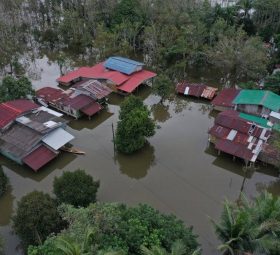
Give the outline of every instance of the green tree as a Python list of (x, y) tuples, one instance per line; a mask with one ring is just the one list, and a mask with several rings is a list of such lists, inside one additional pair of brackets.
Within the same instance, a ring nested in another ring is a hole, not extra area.
[(280, 199), (276, 197), (275, 199), (270, 193), (265, 192), (258, 197), (254, 203), (250, 203), (243, 195), (240, 204), (225, 202), (223, 212), (221, 216), (220, 223), (213, 222), (216, 234), (223, 244), (219, 246), (219, 249), (230, 254), (238, 254), (247, 252), (254, 254), (259, 252), (263, 254), (277, 254), (280, 247), (280, 214), (279, 210), (280, 206)]
[(164, 75), (158, 75), (160, 76), (156, 77), (153, 85), (153, 93), (161, 97), (160, 103), (161, 101), (161, 103), (168, 97), (172, 91), (172, 82), (169, 78), (168, 76)]
[(121, 105), (120, 114), (119, 120), (117, 128), (115, 141), (118, 151), (129, 154), (134, 152), (142, 148), (146, 141), (146, 137), (150, 137), (154, 135), (155, 131), (155, 126), (154, 122), (150, 117), (150, 112), (140, 99), (134, 96), (128, 96)]
[(207, 53), (209, 61), (215, 66), (221, 68), (227, 74), (231, 74), (233, 79), (237, 81), (245, 78), (255, 80), (261, 78), (265, 75), (266, 71), (266, 66), (268, 62), (267, 52), (263, 45), (262, 41), (257, 37), (248, 37), (242, 29), (238, 29), (234, 37), (222, 36), (215, 46), (209, 49)]
[(82, 206), (85, 207), (92, 203), (96, 202), (96, 194), (98, 189), (100, 185), (100, 181), (94, 181), (91, 175), (86, 174), (84, 170), (79, 169), (73, 172), (64, 172), (61, 177), (55, 177), (53, 184), (53, 191), (57, 198), (59, 203), (63, 203), (70, 204), (76, 207)]
[[(149, 250), (147, 247), (143, 246), (141, 246), (142, 255), (185, 255), (186, 253), (186, 247), (182, 241), (180, 240), (178, 240), (174, 242), (171, 247), (171, 252), (169, 252), (165, 249), (161, 247), (157, 246), (152, 246)], [(197, 250), (191, 253), (186, 254), (188, 255), (196, 255), (200, 254), (200, 249), (197, 249)]]
[(2, 168), (0, 166), (0, 197), (6, 192), (9, 182), (8, 178), (5, 173), (4, 173)]
[(264, 89), (270, 90), (278, 94), (280, 94), (280, 72), (276, 72), (275, 74), (270, 75), (265, 78), (264, 85)]
[(259, 89), (259, 88), (256, 82), (252, 81), (247, 81), (249, 82), (242, 82), (238, 84), (238, 88), (239, 87), (242, 89)]
[(64, 225), (62, 220), (57, 210), (57, 206), (55, 200), (50, 197), (49, 195), (38, 191), (34, 191), (21, 198), (22, 199), (18, 202), (17, 209), (15, 216), (12, 218), (13, 222), (13, 228), (15, 232), (21, 239), (25, 248), (29, 245), (37, 245), (42, 243), (51, 233), (55, 233), (59, 232)]
[[(185, 248), (185, 254), (190, 254), (198, 248), (198, 244), (196, 240), (196, 236), (192, 233), (192, 229), (185, 227), (183, 222), (179, 220), (173, 215), (164, 215), (147, 205), (141, 205), (132, 208), (122, 204), (107, 204), (95, 203), (86, 208), (75, 208), (69, 205), (62, 205), (60, 208), (63, 218), (69, 222), (69, 227), (55, 237), (51, 237), (46, 240), (44, 244), (35, 249), (42, 249), (48, 245), (48, 249), (51, 250), (51, 246), (54, 247), (57, 241), (61, 237), (71, 243), (70, 246), (75, 250), (72, 245), (81, 247), (85, 239), (85, 229), (91, 229), (94, 233), (86, 244), (88, 254), (98, 254), (98, 251), (103, 254), (109, 251), (122, 251), (126, 254), (141, 255), (141, 246), (143, 245), (148, 248), (155, 246), (160, 246), (168, 251), (172, 251), (172, 246), (175, 241), (180, 239)], [(41, 253), (31, 253), (28, 255), (36, 255)], [(63, 242), (68, 248), (70, 245)]]
[(11, 76), (5, 76), (2, 81), (0, 85), (0, 102), (3, 101), (7, 101), (16, 99), (25, 98), (29, 95), (33, 95), (34, 93), (31, 82), (26, 77), (22, 77), (18, 79), (15, 78)]

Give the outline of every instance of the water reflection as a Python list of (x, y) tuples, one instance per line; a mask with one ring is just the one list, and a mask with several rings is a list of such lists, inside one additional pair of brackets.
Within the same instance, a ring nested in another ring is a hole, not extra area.
[(280, 179), (279, 179), (275, 181), (272, 181), (268, 184), (260, 183), (256, 183), (256, 187), (258, 192), (262, 192), (266, 190), (270, 193), (271, 193), (276, 196), (280, 196)]
[(44, 179), (50, 174), (54, 171), (58, 169), (63, 169), (78, 156), (76, 155), (71, 153), (65, 152), (61, 152), (57, 157), (46, 165), (44, 166), (37, 172), (32, 171), (30, 168), (24, 165), (20, 165), (6, 158), (3, 159), (3, 165), (20, 176), (24, 178), (28, 178), (38, 182), (42, 181)]
[(9, 224), (11, 219), (10, 216), (12, 215), (13, 211), (13, 202), (15, 198), (12, 194), (12, 188), (10, 185), (4, 195), (0, 198), (0, 216), (1, 214), (0, 221), (0, 226), (5, 226)]
[(154, 151), (154, 147), (147, 143), (144, 147), (144, 148), (137, 152), (132, 154), (133, 155), (127, 155), (120, 153), (119, 152), (116, 156), (116, 160), (118, 161), (120, 170), (121, 172), (122, 173), (132, 178), (136, 179), (140, 179), (146, 176), (150, 167), (154, 164), (155, 158)]
[(95, 128), (104, 122), (108, 119), (113, 115), (113, 113), (103, 110), (98, 114), (94, 115), (90, 120), (85, 116), (77, 120), (70, 117), (66, 117), (70, 122), (69, 121), (68, 126), (75, 130), (80, 131), (84, 129), (90, 129), (90, 130)]
[(159, 103), (158, 104), (152, 105), (151, 110), (153, 114), (154, 120), (162, 123), (166, 121), (171, 118), (171, 116), (169, 112), (169, 105), (166, 105)]

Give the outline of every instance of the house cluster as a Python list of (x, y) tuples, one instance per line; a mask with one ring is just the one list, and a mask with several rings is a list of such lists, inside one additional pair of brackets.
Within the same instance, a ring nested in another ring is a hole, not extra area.
[(141, 84), (148, 83), (156, 74), (150, 71), (143, 69), (144, 64), (136, 61), (121, 57), (111, 57), (105, 61), (91, 67), (82, 67), (68, 73), (58, 78), (57, 81), (61, 86), (71, 87), (67, 90), (65, 90), (49, 87), (45, 87), (36, 91), (36, 96), (39, 103), (45, 106), (49, 106), (76, 118), (78, 118), (84, 115), (90, 117), (102, 110), (103, 106), (106, 102), (107, 98), (110, 93), (115, 92), (126, 95), (135, 91)]
[[(28, 166), (35, 171), (37, 171), (57, 156), (61, 149), (66, 150), (66, 146), (74, 137), (65, 130), (66, 126), (66, 120), (62, 118), (64, 113), (77, 119), (84, 115), (91, 117), (103, 109), (109, 95), (113, 92), (124, 94), (129, 94), (136, 90), (141, 84), (149, 82), (157, 74), (143, 69), (144, 64), (130, 59), (119, 57), (110, 57), (109, 59), (92, 67), (82, 67), (70, 72), (63, 76), (57, 79), (58, 83), (63, 86), (67, 86), (66, 90), (50, 87), (44, 87), (36, 91), (35, 103), (29, 100), (21, 99), (7, 102), (0, 104), (0, 153), (19, 164)], [(49, 109), (53, 108), (59, 112)]]
[(219, 94), (211, 103), (214, 109), (220, 111), (215, 120), (214, 124), (209, 131), (209, 141), (215, 144), (215, 148), (220, 152), (224, 152), (245, 160), (246, 164), (258, 160), (275, 165), (279, 166), (279, 156), (276, 149), (273, 145), (273, 133), (280, 131), (279, 127), (280, 119), (280, 97), (273, 92), (260, 90), (250, 90), (224, 89)]
[(19, 164), (28, 166), (35, 171), (37, 171), (46, 164), (55, 158), (60, 153), (59, 149), (75, 138), (65, 130), (66, 126), (66, 121), (62, 118), (62, 114), (49, 109), (43, 106), (38, 105), (29, 100), (21, 99), (18, 100), (10, 101), (0, 104), (0, 153), (3, 155)]

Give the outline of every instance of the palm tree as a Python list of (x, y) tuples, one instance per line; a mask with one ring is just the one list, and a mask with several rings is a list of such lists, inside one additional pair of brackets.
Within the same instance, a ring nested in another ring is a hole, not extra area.
[[(165, 248), (158, 246), (152, 246), (149, 250), (147, 247), (143, 246), (141, 246), (141, 253), (144, 255), (182, 255), (186, 254), (186, 247), (182, 240), (178, 240), (174, 242), (171, 248), (171, 252), (169, 253)], [(200, 253), (200, 249), (199, 249), (190, 254), (187, 255), (199, 255)]]
[(211, 220), (214, 226), (215, 231), (218, 237), (222, 242), (224, 243), (217, 248), (227, 254), (231, 254), (231, 255), (247, 253), (254, 253), (258, 252), (263, 253), (268, 253), (279, 250), (280, 244), (280, 198), (273, 198), (272, 195), (266, 192), (257, 198), (255, 203), (250, 203), (242, 193), (240, 204), (241, 205), (229, 203), (227, 200), (224, 205), (224, 209), (221, 218), (220, 223), (217, 223)]

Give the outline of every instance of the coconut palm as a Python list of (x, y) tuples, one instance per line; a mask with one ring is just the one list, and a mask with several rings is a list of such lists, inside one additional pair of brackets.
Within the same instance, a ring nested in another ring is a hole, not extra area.
[(250, 203), (242, 193), (240, 205), (229, 203), (227, 200), (224, 205), (224, 209), (219, 224), (211, 220), (214, 226), (215, 231), (218, 237), (222, 242), (224, 243), (217, 248), (227, 254), (235, 255), (233, 254), (252, 253), (261, 253), (268, 254), (279, 249), (280, 245), (280, 198), (273, 198), (271, 194), (265, 193), (256, 199), (256, 203)]
[[(165, 248), (158, 246), (152, 246), (149, 250), (147, 247), (143, 246), (141, 246), (141, 253), (144, 255), (182, 255), (186, 254), (186, 246), (185, 245), (181, 240), (176, 240), (178, 241), (174, 242), (171, 248), (171, 252), (169, 253)], [(187, 254), (188, 255), (196, 255), (200, 254), (200, 249), (198, 249), (191, 254)]]

